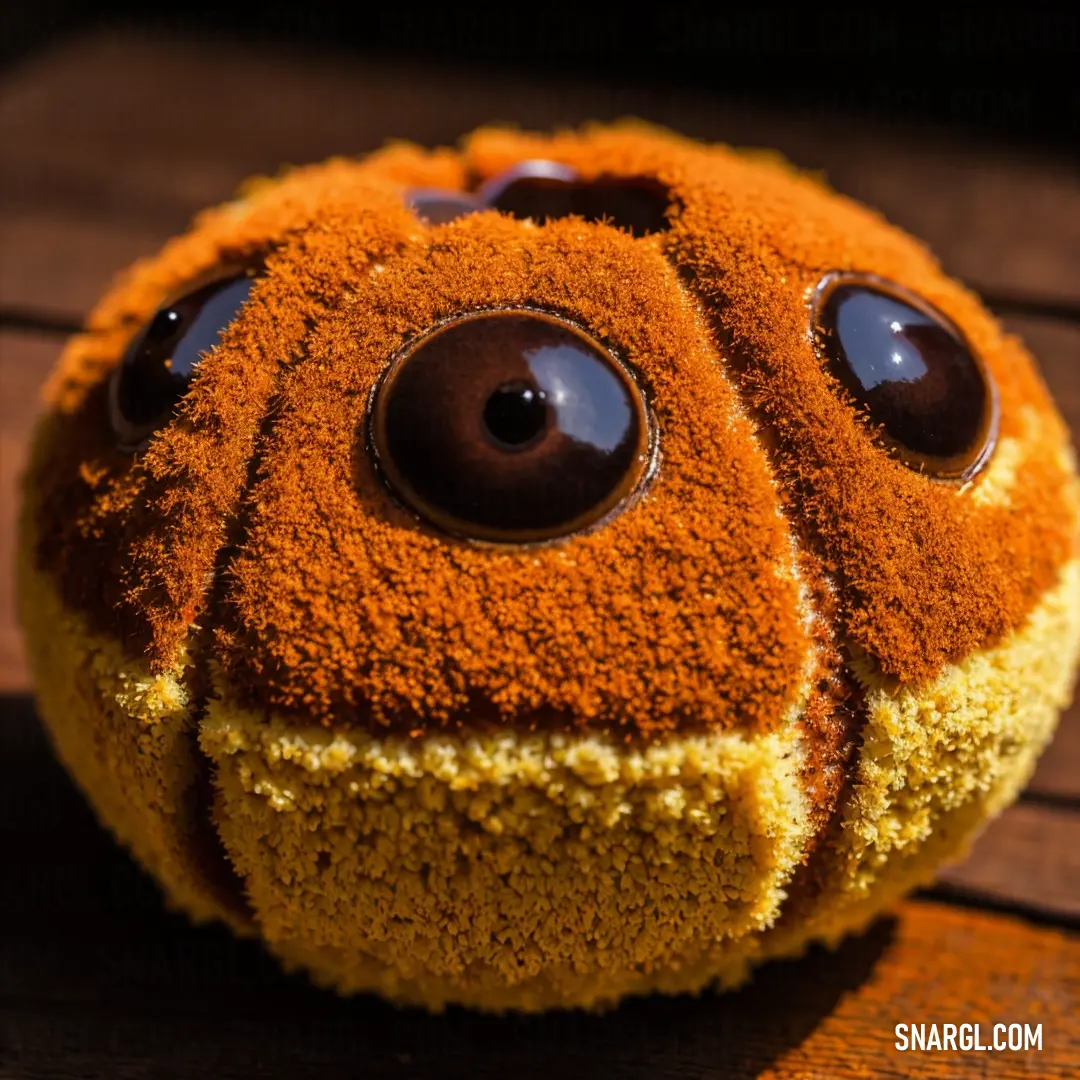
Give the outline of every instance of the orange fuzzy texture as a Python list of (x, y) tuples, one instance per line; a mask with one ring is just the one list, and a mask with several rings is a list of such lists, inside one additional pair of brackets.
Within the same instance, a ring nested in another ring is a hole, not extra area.
[[(105, 820), (194, 918), (220, 917), (325, 984), (439, 1008), (452, 1001), (494, 1010), (606, 1005), (630, 993), (692, 991), (744, 981), (750, 966), (853, 931), (956, 854), (1025, 783), (1067, 697), (1080, 640), (1077, 486), (1065, 432), (1030, 357), (916, 241), (772, 158), (750, 157), (633, 124), (542, 137), (495, 129), (473, 133), (456, 152), (395, 145), (361, 162), (337, 160), (257, 182), (120, 280), (69, 346), (53, 379), (26, 486), (20, 598), (42, 711), (63, 759)], [(604, 343), (637, 378), (654, 424), (659, 463), (644, 489), (593, 530), (532, 546), (476, 544), (442, 534), (401, 507), (376, 472), (366, 439), (372, 391), (397, 354), (448, 318), (478, 310), (523, 307), (557, 313)], [(874, 273), (926, 298), (957, 324), (999, 388), (1001, 438), (986, 469), (969, 484), (936, 482), (896, 461), (814, 355), (809, 294), (833, 270)], [(264, 265), (249, 301), (201, 364), (175, 415), (136, 456), (118, 452), (106, 408), (110, 374), (159, 305), (217, 274)], [(519, 161), (541, 157), (571, 164), (585, 179), (643, 177), (670, 192), (669, 228), (643, 238), (579, 218), (527, 223), (489, 210), (431, 227), (406, 207), (408, 187), (471, 191)]]
[[(649, 736), (686, 725), (772, 727), (814, 667), (815, 648), (793, 573), (792, 535), (813, 547), (822, 578), (835, 582), (835, 627), (846, 644), (902, 680), (923, 679), (1014, 630), (1049, 587), (1075, 547), (1061, 424), (1029, 356), (919, 244), (872, 213), (784, 166), (631, 124), (542, 137), (501, 130), (477, 131), (458, 153), (394, 146), (362, 162), (333, 161), (251, 189), (245, 204), (209, 212), (156, 259), (140, 265), (105, 298), (52, 384), (53, 413), (34, 481), (41, 492), (39, 561), (59, 577), (66, 602), (167, 668), (194, 625), (249, 701), (302, 717), (421, 730), (466, 721), (601, 726)], [(659, 426), (662, 465), (646, 495), (600, 530), (539, 548), (497, 549), (446, 538), (419, 524), (388, 496), (365, 455), (362, 431), (368, 393), (396, 351), (440, 320), (466, 311), (523, 304), (563, 313), (611, 346), (639, 376)], [(1008, 505), (979, 504), (891, 459), (821, 367), (810, 342), (807, 292), (830, 270), (873, 272), (925, 297), (958, 325), (999, 384), (1002, 438), (1021, 436), (1025, 408), (1039, 415), (1038, 438), (1027, 437)], [(218, 348), (204, 362), (176, 420), (135, 460), (115, 451), (104, 415), (106, 375), (157, 305), (204, 273), (269, 251), (266, 275)], [(645, 239), (573, 218), (534, 226), (487, 211), (431, 228), (404, 208), (403, 187), (470, 188), (524, 158), (564, 161), (584, 175), (655, 176), (672, 191), (671, 230)], [(835, 720), (814, 721), (840, 743)]]

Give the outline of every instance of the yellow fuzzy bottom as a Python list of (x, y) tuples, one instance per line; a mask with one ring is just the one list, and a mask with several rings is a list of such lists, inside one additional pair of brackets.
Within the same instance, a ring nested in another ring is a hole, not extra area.
[(339, 734), (260, 719), (235, 707), (224, 696), (210, 703), (200, 742), (217, 765), (222, 795), (221, 837), (246, 883), (263, 934), (275, 953), (311, 968), (319, 980), (348, 991), (373, 989), (398, 1000), (539, 1009), (559, 1004), (591, 1005), (662, 986), (680, 990), (707, 977), (702, 971), (722, 961), (726, 943), (756, 934), (776, 920), (784, 889), (808, 838), (795, 728), (756, 740), (729, 733), (686, 737), (635, 749), (604, 735), (500, 733), (377, 738), (358, 732)]
[[(630, 993), (690, 991), (742, 981), (753, 964), (852, 932), (965, 849), (975, 831), (1023, 787), (1070, 691), (1072, 665), (1080, 648), (1080, 564), (1073, 563), (1018, 633), (917, 688), (889, 684), (863, 665), (857, 673), (867, 687), (865, 743), (835, 837), (819, 854), (821, 891), (786, 897), (786, 888), (812, 838), (799, 772), (803, 756), (794, 712), (776, 734), (756, 737), (733, 732), (673, 737), (643, 748), (600, 734), (486, 734), (377, 737), (297, 725), (240, 709), (222, 683), (197, 715), (187, 696), (183, 667), (157, 678), (63, 608), (49, 581), (25, 566), (20, 574), (21, 611), (43, 716), (59, 753), (101, 817), (159, 880), (172, 900), (198, 919), (220, 917), (242, 932), (253, 927), (286, 965), (307, 967), (316, 981), (345, 992), (372, 990), (398, 1001), (439, 1008), (452, 1001), (492, 1010), (607, 1005)], [(209, 808), (198, 793), (208, 757), (214, 766), (214, 820), (236, 876), (231, 891), (206, 843)]]
[(835, 945), (846, 935), (860, 930), (904, 894), (931, 881), (942, 864), (961, 858), (985, 823), (1011, 803), (1027, 783), (1073, 692), (1076, 657), (1080, 654), (1080, 561), (1067, 564), (1058, 583), (1015, 634), (998, 646), (975, 654), (929, 683), (913, 688), (881, 677), (866, 660), (853, 663), (855, 674), (866, 690), (866, 722), (852, 790), (842, 810), (839, 834), (823, 854), (822, 891), (795, 904), (763, 942), (763, 956), (797, 955), (813, 940)]
[(182, 669), (154, 677), (143, 664), (131, 661), (116, 642), (87, 632), (83, 618), (65, 610), (50, 582), (23, 562), (18, 576), (20, 617), (25, 631), (38, 708), (59, 757), (84, 792), (98, 816), (162, 885), (170, 901), (197, 922), (221, 919), (242, 935), (252, 930), (241, 896), (230, 887), (228, 866), (221, 856), (220, 843), (208, 827), (202, 805), (208, 770), (197, 753), (197, 732)]

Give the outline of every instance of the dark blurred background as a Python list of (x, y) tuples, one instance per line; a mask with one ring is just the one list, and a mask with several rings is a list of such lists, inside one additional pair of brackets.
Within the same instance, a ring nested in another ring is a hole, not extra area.
[(0, 7), (0, 58), (10, 65), (45, 46), (102, 26), (152, 30), (164, 35), (304, 46), (384, 60), (399, 59), (471, 70), (618, 82), (722, 97), (728, 102), (852, 116), (879, 124), (919, 124), (1072, 154), (1080, 150), (1080, 8), (1033, 4), (920, 10), (906, 5), (803, 5), (797, 8), (716, 4), (702, 11), (691, 5), (644, 5), (639, 12), (534, 4), (420, 6), (403, 2), (375, 7), (308, 0), (299, 3), (105, 0), (9, 0)]

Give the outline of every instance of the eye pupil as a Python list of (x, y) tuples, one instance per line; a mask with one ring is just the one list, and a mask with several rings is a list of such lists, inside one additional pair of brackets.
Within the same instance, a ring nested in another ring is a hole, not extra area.
[(147, 329), (145, 337), (148, 342), (161, 343), (167, 341), (174, 336), (181, 327), (183, 317), (180, 312), (172, 308), (167, 308), (157, 313)]
[(942, 478), (969, 478), (983, 465), (992, 449), (996, 419), (995, 401), (989, 377), (958, 331), (946, 319), (916, 297), (876, 279), (845, 275), (826, 282), (819, 296), (815, 327), (826, 365), (879, 430), (896, 455), (909, 466)]
[(545, 430), (547, 419), (547, 395), (543, 390), (525, 381), (513, 380), (501, 386), (488, 398), (483, 415), (485, 427), (495, 443), (508, 449), (518, 450), (526, 448)]

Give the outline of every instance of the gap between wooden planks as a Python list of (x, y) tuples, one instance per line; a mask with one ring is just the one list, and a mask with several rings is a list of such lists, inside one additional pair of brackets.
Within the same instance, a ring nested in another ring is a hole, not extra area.
[[(434, 1018), (367, 999), (338, 1000), (275, 971), (253, 943), (231, 941), (223, 931), (175, 926), (163, 915), (130, 920), (74, 916), (75, 925), (55, 929), (36, 922), (12, 948), (12, 931), (0, 932), (0, 958), (12, 968), (33, 971), (33, 991), (0, 992), (0, 1074), (69, 1080), (89, 1076), (198, 1080), (258, 1076), (264, 1080), (432, 1077), (611, 1080), (911, 1080), (1075, 1080), (1080, 1048), (1075, 1012), (1080, 949), (1075, 936), (1026, 926), (1010, 919), (914, 900), (830, 956), (818, 949), (802, 960), (771, 965), (738, 994), (632, 1001), (608, 1015), (489, 1018), (454, 1010)], [(1042, 1050), (1004, 1053), (899, 1052), (894, 1028), (899, 1024), (980, 1024), (982, 1043), (989, 1043), (995, 1023), (1040, 1025)]]
[[(51, 756), (28, 702), (7, 701), (7, 722), (0, 724), (0, 843), (5, 853), (5, 874), (0, 877), (0, 1076), (214, 1078), (225, 1076), (324, 1077), (522, 1076), (642, 1078), (825, 1078), (978, 1077), (1066, 1079), (1080, 1058), (1080, 1030), (1074, 1014), (1080, 987), (1080, 936), (998, 915), (912, 900), (831, 955), (818, 948), (802, 960), (769, 965), (739, 994), (637, 1000), (601, 1017), (564, 1012), (544, 1017), (497, 1019), (453, 1010), (437, 1018), (370, 999), (341, 1000), (282, 974), (255, 943), (237, 941), (220, 927), (192, 928), (183, 918), (165, 913), (157, 890), (96, 824), (86, 804)], [(1005, 1054), (903, 1053), (894, 1048), (896, 1023), (980, 1023), (985, 1042), (995, 1022), (1042, 1024), (1043, 1050)]]
[[(966, 142), (946, 132), (910, 131), (848, 120), (826, 113), (779, 113), (651, 87), (566, 78), (544, 81), (507, 72), (467, 73), (339, 56), (158, 39), (113, 30), (77, 40), (30, 59), (0, 83), (0, 139), (5, 159), (0, 181), (0, 229), (9, 238), (0, 252), (0, 289), (7, 302), (81, 311), (96, 297), (79, 273), (88, 249), (104, 244), (117, 268), (182, 228), (195, 209), (227, 198), (244, 177), (335, 155), (364, 153), (391, 137), (445, 145), (476, 125), (503, 119), (538, 128), (635, 115), (705, 139), (779, 149), (801, 167), (822, 171), (835, 187), (880, 209), (892, 220), (926, 240), (941, 256), (948, 271), (993, 290), (1080, 301), (1080, 173), (1064, 161)], [(51, 230), (51, 242), (38, 247), (38, 236)], [(66, 253), (62, 264), (51, 257), (57, 246)]]

